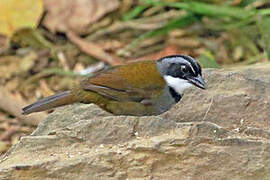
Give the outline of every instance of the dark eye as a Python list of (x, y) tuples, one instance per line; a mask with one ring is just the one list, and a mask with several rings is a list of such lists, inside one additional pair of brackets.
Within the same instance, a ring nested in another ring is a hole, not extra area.
[(188, 71), (188, 70), (187, 66), (183, 65), (181, 67), (181, 71), (185, 73), (189, 72)]

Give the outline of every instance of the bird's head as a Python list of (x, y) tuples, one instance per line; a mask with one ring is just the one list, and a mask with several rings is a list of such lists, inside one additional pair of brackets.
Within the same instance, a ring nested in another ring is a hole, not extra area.
[(184, 90), (192, 86), (193, 85), (202, 89), (206, 89), (206, 84), (202, 77), (201, 68), (201, 67), (197, 61), (193, 58), (189, 56), (183, 55), (175, 55), (171, 56), (167, 56), (162, 58), (157, 61), (158, 68), (159, 70), (166, 82), (169, 87), (174, 89), (178, 94), (182, 94)]

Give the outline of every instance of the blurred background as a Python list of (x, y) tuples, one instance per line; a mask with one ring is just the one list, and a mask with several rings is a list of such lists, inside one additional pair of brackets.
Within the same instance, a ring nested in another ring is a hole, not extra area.
[(37, 113), (30, 116), (21, 116), (22, 107), (38, 99), (72, 87), (84, 76), (91, 76), (103, 69), (115, 65), (123, 64), (134, 61), (147, 60), (155, 60), (166, 55), (177, 54), (185, 54), (190, 55), (198, 59), (204, 68), (223, 68), (235, 66), (240, 66), (269, 61), (270, 57), (270, 0), (200, 0), (192, 1), (170, 0), (56, 0), (0, 0), (0, 154), (6, 152), (10, 146), (17, 143), (20, 137), (30, 134), (47, 115), (47, 113)]

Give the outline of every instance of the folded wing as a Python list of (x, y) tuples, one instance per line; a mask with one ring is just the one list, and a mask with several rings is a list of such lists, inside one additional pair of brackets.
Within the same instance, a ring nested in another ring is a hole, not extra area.
[(133, 63), (123, 66), (116, 66), (91, 78), (87, 78), (81, 81), (81, 85), (84, 90), (88, 90), (93, 91), (108, 98), (113, 99), (119, 101), (134, 101), (141, 102), (141, 101), (153, 98), (161, 93), (165, 85), (165, 82), (158, 70), (155, 61), (139, 62)]

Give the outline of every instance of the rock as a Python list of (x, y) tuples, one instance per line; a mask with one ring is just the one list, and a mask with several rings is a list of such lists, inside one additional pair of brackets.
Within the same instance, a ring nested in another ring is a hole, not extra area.
[(270, 64), (262, 64), (257, 66), (226, 70), (206, 70), (204, 74), (210, 87), (206, 92), (195, 88), (185, 94), (181, 102), (167, 112), (159, 116), (138, 117), (124, 116), (113, 116), (103, 111), (94, 105), (88, 105), (76, 104), (71, 106), (60, 108), (49, 116), (45, 121), (41, 123), (31, 136), (22, 137), (19, 143), (13, 147), (9, 151), (0, 161), (0, 179), (112, 179), (136, 179), (141, 180), (178, 179), (189, 180), (207, 179), (218, 180), (223, 179), (252, 180), (270, 180)]

